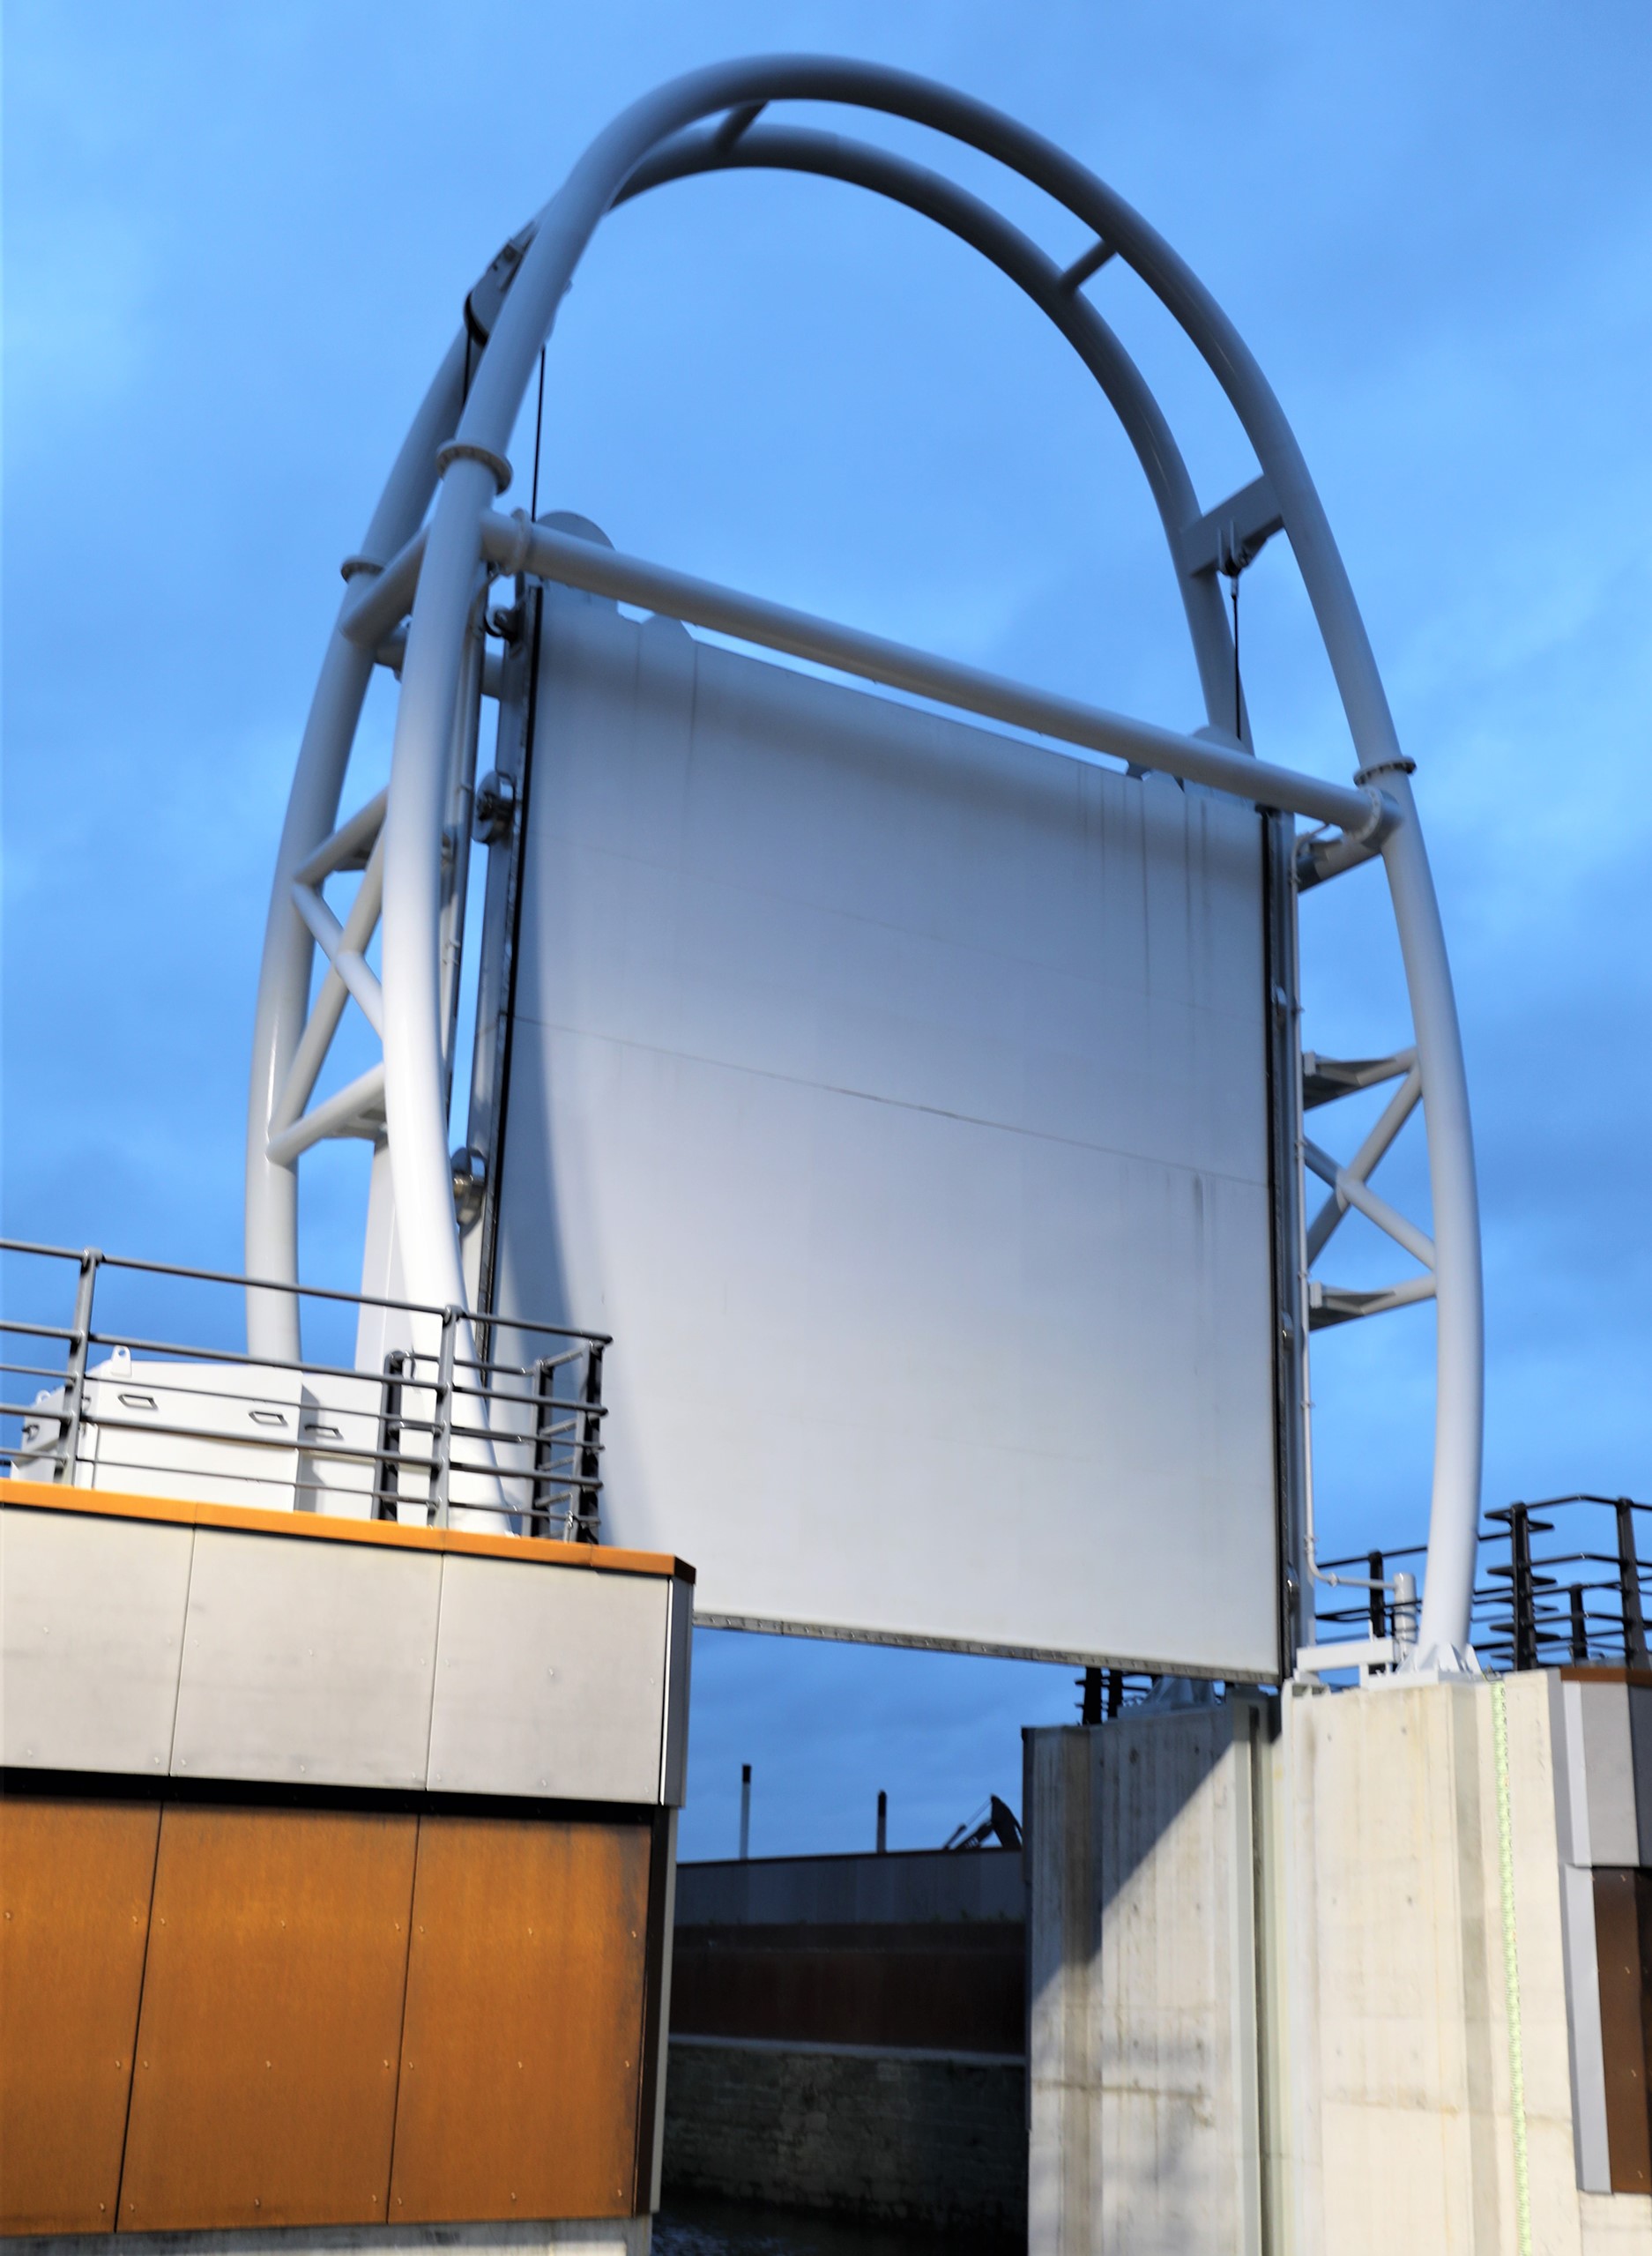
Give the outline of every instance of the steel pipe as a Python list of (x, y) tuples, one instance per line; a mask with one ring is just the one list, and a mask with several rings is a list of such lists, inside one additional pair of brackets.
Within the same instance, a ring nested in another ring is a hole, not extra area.
[(363, 1124), (368, 1116), (376, 1114), (383, 1101), (384, 1068), (379, 1061), (289, 1127), (270, 1136), (269, 1151), (273, 1164), (290, 1166), (302, 1152), (322, 1139), (343, 1135), (370, 1135), (377, 1131)]
[[(269, 1125), (305, 1028), (314, 941), (292, 900), (292, 881), (335, 828), (343, 781), (374, 661), (372, 651), (352, 644), (335, 623), (304, 731), (276, 861), (255, 1010), (246, 1150), (245, 1266), (248, 1276), (297, 1284), (297, 1179), (293, 1165), (272, 1159), (268, 1150)], [(368, 555), (388, 558), (414, 534), (436, 484), (435, 452), (459, 414), (468, 346), (462, 332), (450, 346), (404, 442), (362, 540)], [(254, 1287), (247, 1296), (249, 1351), (274, 1361), (296, 1361), (301, 1354), (298, 1302), (293, 1294)]]
[(614, 599), (1154, 770), (1376, 838), (1398, 815), (1380, 792), (1339, 786), (1264, 763), (1211, 741), (1049, 693), (610, 549), (517, 517), (487, 512), (480, 525), (482, 553), (506, 571), (520, 571)]
[[(998, 267), (1055, 327), (1103, 391), (1138, 459), (1160, 518), (1185, 612), (1209, 724), (1227, 727), (1234, 717), (1233, 648), (1225, 609), (1214, 574), (1188, 573), (1180, 563), (1184, 536), (1202, 515), (1194, 484), (1163, 411), (1133, 360), (1095, 307), (1078, 293), (1078, 285), (1102, 263), (1091, 254), (1065, 271), (991, 207), (945, 177), (883, 150), (833, 134), (764, 125), (727, 142), (719, 129), (681, 134), (628, 178), (616, 205), (659, 186), (718, 170), (785, 170), (852, 184), (907, 208), (946, 229)], [(1247, 744), (1250, 732), (1241, 696), (1239, 734)]]

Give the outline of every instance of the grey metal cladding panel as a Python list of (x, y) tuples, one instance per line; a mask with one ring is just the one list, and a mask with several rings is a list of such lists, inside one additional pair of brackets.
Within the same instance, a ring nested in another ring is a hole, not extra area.
[(1550, 1734), (1556, 1811), (1558, 1855), (1562, 1865), (1581, 1865), (1587, 1859), (1581, 1843), (1587, 1839), (1587, 1810), (1582, 1799), (1580, 1747), (1574, 1746), (1577, 1733), (1567, 1701), (1570, 1688), (1557, 1669), (1548, 1672)]
[(1606, 2193), (1611, 2191), (1592, 1871), (1563, 1862), (1560, 1871), (1560, 1907), (1577, 2183), (1582, 2191)]
[(435, 1688), (431, 1723), (428, 1784), (434, 1790), (656, 1805), (659, 1798), (670, 1581), (665, 1577), (608, 1574), (450, 1554), (444, 1560)]
[(194, 1530), (146, 1521), (10, 1508), (0, 1513), (0, 1747), (6, 1766), (165, 1775), (171, 1749)]
[(1631, 1737), (1629, 1687), (1623, 1684), (1568, 1681), (1563, 1686), (1567, 1724), (1567, 1762), (1571, 1778), (1572, 1859), (1580, 1865), (1619, 1867), (1635, 1865), (1640, 1860), (1640, 1838), (1636, 1813), (1634, 1753)]
[(1652, 1867), (1652, 1688), (1637, 1686), (1629, 1687), (1630, 1731), (1639, 1850), (1638, 1863), (1644, 1867)]
[(201, 1528), (197, 1531), (172, 1766), (175, 1776), (391, 1788), (423, 1786), (441, 1583), (441, 1557), (430, 1552)]
[(660, 1799), (666, 1807), (681, 1808), (686, 1799), (693, 1620), (693, 1585), (674, 1578), (669, 1587), (669, 1625), (665, 1688), (665, 1724), (661, 1768)]

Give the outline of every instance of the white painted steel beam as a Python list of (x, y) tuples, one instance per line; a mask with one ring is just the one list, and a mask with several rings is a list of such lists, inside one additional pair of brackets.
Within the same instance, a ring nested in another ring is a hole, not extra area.
[(1284, 528), (1284, 518), (1271, 485), (1264, 475), (1250, 482), (1187, 529), (1181, 542), (1181, 564), (1187, 575), (1236, 573), (1250, 564), (1268, 540)]
[[(1388, 1313), (1401, 1307), (1417, 1305), (1436, 1298), (1433, 1275), (1425, 1273), (1386, 1287), (1366, 1288), (1338, 1286), (1316, 1279), (1309, 1280), (1309, 1316), (1314, 1329)], [(1326, 1579), (1340, 1581), (1347, 1578), (1334, 1577)]]
[[(291, 899), (291, 882), (334, 830), (343, 782), (373, 664), (372, 654), (352, 644), (335, 625), (304, 731), (278, 853), (256, 1004), (248, 1121), (245, 1266), (250, 1277), (297, 1281), (297, 1180), (293, 1166), (269, 1158), (269, 1123), (305, 1030), (314, 942)], [(363, 538), (363, 551), (376, 558), (392, 555), (413, 537), (436, 485), (435, 451), (458, 414), (469, 347), (463, 333), (455, 336), (414, 419)], [(291, 1293), (251, 1291), (248, 1298), (249, 1350), (276, 1361), (296, 1359), (300, 1352), (298, 1307)]]
[(1345, 1182), (1365, 1185), (1369, 1175), (1408, 1121), (1421, 1096), (1421, 1075), (1413, 1062), (1397, 1091), (1345, 1168), (1329, 1161), (1329, 1173), (1310, 1154), (1318, 1153), (1318, 1147), (1306, 1143), (1304, 1149), (1308, 1165), (1333, 1186), (1333, 1195), (1312, 1222), (1306, 1236), (1306, 1258), (1312, 1264), (1333, 1233), (1351, 1201), (1343, 1187)]
[[(331, 963), (311, 1009), (271, 1114), (269, 1130), (272, 1136), (293, 1126), (309, 1102), (343, 1012), (349, 990), (337, 964)], [(383, 860), (381, 845), (376, 841), (361, 885), (342, 927), (343, 948), (359, 956), (365, 950), (377, 925), (382, 900)]]
[(301, 1153), (325, 1137), (372, 1136), (382, 1124), (385, 1075), (381, 1061), (283, 1131), (270, 1136), (267, 1148), (272, 1164), (289, 1166)]
[(1392, 815), (1380, 793), (1343, 786), (1257, 761), (1243, 752), (1036, 689), (532, 524), (525, 517), (489, 512), (480, 526), (483, 554), (506, 571), (522, 571), (622, 601), (1150, 769), (1226, 791), (1253, 804), (1275, 807), (1378, 837)]
[(1343, 1209), (1352, 1206), (1426, 1267), (1433, 1268), (1435, 1249), (1428, 1237), (1369, 1188), (1357, 1168), (1343, 1168), (1312, 1140), (1304, 1140), (1304, 1159), (1308, 1169), (1333, 1188), (1336, 1202)]
[(293, 875), (295, 885), (318, 886), (329, 874), (363, 865), (382, 829), (388, 793), (383, 788), (334, 831)]
[(357, 1001), (376, 1034), (383, 1034), (383, 1008), (381, 984), (366, 963), (361, 950), (347, 944), (343, 927), (315, 888), (295, 882), (293, 890), (294, 902), (309, 929), (353, 999)]

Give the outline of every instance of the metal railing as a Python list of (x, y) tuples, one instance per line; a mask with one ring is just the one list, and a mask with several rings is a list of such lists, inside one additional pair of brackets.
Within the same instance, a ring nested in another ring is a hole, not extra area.
[[(63, 1485), (443, 1526), (457, 1514), (507, 1531), (591, 1542), (599, 1540), (605, 1336), (521, 1318), (473, 1320), (463, 1311), (0, 1238), (6, 1293), (0, 1329), (0, 1475)], [(238, 1347), (249, 1288), (291, 1296), (302, 1308), (306, 1335), (330, 1351), (288, 1360), (253, 1358)]]
[[(1537, 1501), (1514, 1503), (1485, 1512), (1479, 1535), (1479, 1563), (1473, 1597), (1472, 1642), (1484, 1666), (1515, 1672), (1567, 1664), (1596, 1662), (1648, 1667), (1648, 1617), (1652, 1606), (1652, 1563), (1637, 1532), (1637, 1515), (1652, 1519), (1652, 1505), (1630, 1498), (1580, 1493)], [(1321, 1562), (1327, 1570), (1356, 1570), (1370, 1586), (1357, 1602), (1320, 1607), (1316, 1632), (1357, 1638), (1393, 1634), (1393, 1599), (1381, 1586), (1399, 1568), (1425, 1561), (1426, 1545), (1418, 1544)]]

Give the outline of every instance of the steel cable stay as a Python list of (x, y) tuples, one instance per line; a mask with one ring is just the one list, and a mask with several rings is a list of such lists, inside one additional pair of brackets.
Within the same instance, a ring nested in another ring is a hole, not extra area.
[[(1262, 809), (1303, 887), (1380, 853), (1402, 944), (1414, 1028), (1412, 1046), (1370, 1077), (1402, 1084), (1354, 1160), (1342, 1167), (1300, 1133), (1300, 1107), (1321, 1101), (1311, 1068), (1298, 1094), (1296, 1154), (1331, 1195), (1298, 1240), (1321, 1252), (1345, 1212), (1358, 1210), (1418, 1259), (1426, 1274), (1366, 1300), (1321, 1285), (1314, 1307), (1305, 1258), (1280, 1289), (1286, 1339), (1299, 1343), (1295, 1410), (1305, 1416), (1306, 1329), (1433, 1294), (1439, 1302), (1433, 1504), (1418, 1659), (1448, 1669), (1464, 1664), (1478, 1510), (1483, 1380), (1477, 1197), (1461, 1044), (1439, 912), (1403, 757), (1342, 560), (1294, 436), (1254, 359), (1213, 298), (1137, 212), (1071, 157), (987, 106), (907, 74), (826, 58), (777, 56), (717, 66), (678, 79), (621, 114), (592, 144), (556, 195), (502, 249), (466, 300), (465, 321), (410, 430), (348, 581), (303, 740), (278, 867), (260, 987), (249, 1126), (248, 1271), (295, 1277), (298, 1139), (383, 1128), (402, 1274), (420, 1302), (465, 1305), (447, 1124), (478, 707), (499, 666), (484, 650), (480, 592), (499, 570), (585, 586), (1240, 796)], [(922, 211), (992, 258), (1068, 336), (1120, 417), (1159, 509), (1201, 676), (1206, 722), (1192, 735), (1085, 707), (671, 574), (493, 507), (511, 477), (505, 451), (566, 290), (593, 232), (617, 202), (691, 172), (767, 164), (848, 180)], [(1320, 627), (1359, 763), (1351, 788), (1254, 761), (1217, 575), (1236, 575), (1277, 531), (1286, 532)], [(1167, 308), (1222, 385), (1261, 465), (1249, 486), (1202, 514), (1162, 411), (1083, 287), (1115, 261), (1127, 264)], [(1075, 260), (1053, 261), (974, 197), (884, 150), (770, 125), (771, 105), (789, 100), (847, 105), (916, 122), (996, 159), (1063, 205), (1085, 227), (1090, 247)], [(368, 680), (376, 662), (401, 681), (391, 785), (380, 806), (339, 824), (337, 810)], [(1436, 1235), (1431, 1241), (1370, 1188), (1368, 1177), (1419, 1101), (1425, 1120)], [(305, 1112), (348, 1000), (383, 1026), (383, 1076)], [(361, 853), (382, 897), (339, 920), (322, 899), (321, 880)], [(292, 1309), (256, 1291), (249, 1296), (249, 1343), (276, 1354), (291, 1345)], [(364, 964), (376, 912), (383, 941), (380, 979)], [(308, 996), (316, 946), (330, 958), (313, 1009)], [(1305, 1500), (1294, 1491), (1291, 1521), (1299, 1545)], [(1291, 815), (1321, 826), (1298, 842)]]

